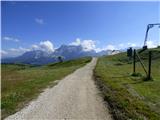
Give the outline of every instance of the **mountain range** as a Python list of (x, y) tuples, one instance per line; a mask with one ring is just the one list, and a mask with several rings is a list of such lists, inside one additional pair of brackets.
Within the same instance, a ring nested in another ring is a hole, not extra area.
[(63, 45), (61, 46), (53, 52), (51, 52), (40, 50), (33, 50), (26, 52), (23, 54), (17, 57), (9, 58), (5, 58), (0, 61), (3, 63), (20, 63), (27, 64), (40, 65), (47, 64), (53, 62), (58, 62), (58, 56), (62, 56), (64, 60), (76, 59), (77, 58), (89, 56), (95, 57), (100, 56), (113, 54), (114, 51), (114, 53), (117, 52), (117, 53), (121, 51), (117, 51), (105, 50), (98, 52), (94, 51), (96, 50), (85, 51), (81, 45), (77, 46), (71, 45)]

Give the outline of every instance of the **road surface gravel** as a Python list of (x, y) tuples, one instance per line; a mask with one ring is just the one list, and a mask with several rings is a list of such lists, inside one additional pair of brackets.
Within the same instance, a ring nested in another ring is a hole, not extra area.
[(97, 58), (93, 58), (92, 61), (83, 67), (77, 70), (63, 79), (55, 86), (54, 87), (45, 89), (39, 96), (36, 100), (31, 101), (28, 106), (25, 107), (20, 111), (6, 118), (6, 120), (60, 120), (92, 120), (112, 120), (112, 118), (109, 112), (100, 95), (100, 93), (94, 82), (93, 77), (93, 70), (96, 64)]

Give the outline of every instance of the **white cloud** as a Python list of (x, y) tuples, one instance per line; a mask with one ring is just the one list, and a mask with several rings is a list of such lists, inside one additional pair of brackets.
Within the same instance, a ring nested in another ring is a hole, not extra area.
[[(16, 48), (11, 48), (5, 51), (1, 51), (1, 55), (2, 53), (4, 57), (4, 53), (6, 58), (7, 57), (15, 57), (21, 55), (26, 52), (33, 50), (40, 50), (48, 52), (53, 52), (55, 50), (53, 44), (48, 40), (44, 41), (42, 41), (38, 44), (31, 45), (31, 47), (29, 48), (20, 47)], [(7, 54), (5, 54), (6, 52)]]
[(154, 48), (158, 46), (157, 43), (156, 43), (152, 41), (147, 41), (147, 44), (148, 48)]
[(47, 40), (46, 41), (42, 41), (38, 44), (35, 44), (31, 46), (31, 50), (40, 50), (48, 52), (53, 52), (55, 50), (54, 46), (51, 41)]
[(96, 52), (100, 52), (101, 51), (106, 49), (100, 48), (96, 48), (95, 50)]
[[(123, 49), (131, 47), (135, 48), (136, 47), (141, 48), (143, 45), (137, 43), (133, 43), (130, 42), (126, 43), (122, 43), (117, 46), (118, 49)], [(154, 48), (158, 46), (158, 43), (156, 41), (150, 40), (151, 41), (147, 41), (147, 44), (148, 48)]]
[(121, 48), (125, 47), (124, 46), (123, 42), (122, 44), (121, 42), (118, 46)]
[(81, 45), (84, 51), (88, 51), (95, 50), (97, 52), (99, 52), (105, 50), (115, 50), (119, 48), (119, 47), (123, 47), (125, 45), (121, 43), (119, 46), (113, 45), (110, 44), (105, 46), (106, 47), (101, 48), (97, 48), (96, 45), (97, 42), (93, 40), (80, 40), (80, 38), (78, 38), (73, 42), (68, 45), (75, 45), (76, 46)]
[(4, 50), (3, 50), (0, 51), (2, 57), (3, 56), (8, 54), (8, 52)]
[(71, 45), (75, 45), (76, 46), (81, 45), (81, 41), (80, 38), (78, 38), (73, 42), (69, 44)]
[(106, 50), (115, 50), (117, 48), (113, 45), (107, 45), (106, 48)]
[(139, 47), (141, 46), (134, 43), (129, 43), (131, 42), (127, 43), (121, 43), (117, 45), (116, 46), (117, 49), (125, 49), (131, 47), (136, 48), (134, 47)]
[(10, 48), (9, 51), (14, 52), (18, 52), (20, 50), (15, 48)]
[(75, 41), (69, 44), (71, 45), (75, 45), (76, 46), (81, 45), (84, 51), (89, 51), (97, 49), (96, 48), (95, 41), (93, 40), (82, 40), (82, 41), (78, 38), (77, 37), (76, 41)]
[(6, 36), (2, 38), (3, 40), (8, 41), (19, 42), (19, 39), (11, 37)]
[(97, 51), (108, 50), (116, 50), (125, 49), (131, 47), (139, 47), (134, 43), (121, 43), (117, 45), (114, 45), (110, 44), (103, 48), (97, 48)]
[(8, 54), (8, 52), (4, 50), (0, 50), (0, 55), (1, 53), (0, 58), (3, 58), (7, 56)]
[(38, 50), (39, 48), (39, 46), (37, 45), (32, 45), (31, 48), (33, 50)]
[(91, 40), (84, 40), (84, 42), (83, 40), (81, 44), (85, 52), (86, 51), (90, 51), (95, 49), (96, 48), (95, 43), (95, 41)]
[(97, 48), (96, 45), (97, 42), (93, 41), (95, 40), (80, 40), (80, 38), (78, 38), (73, 42), (68, 45), (75, 45), (76, 46), (81, 45), (85, 51), (96, 50), (94, 51), (99, 52), (105, 50), (114, 50), (125, 49), (129, 47), (138, 47), (138, 45), (134, 43), (121, 43), (117, 45), (115, 44), (109, 44), (104, 47), (100, 48)]
[(35, 22), (42, 25), (43, 23), (44, 25), (44, 20), (40, 18), (35, 18)]
[[(109, 44), (104, 47), (100, 48), (96, 47), (96, 44), (97, 42), (93, 40), (80, 40), (80, 38), (78, 38), (73, 42), (68, 45), (74, 45), (76, 46), (81, 45), (84, 51), (88, 51), (95, 50), (97, 52), (99, 52), (103, 50), (112, 50), (125, 49), (129, 47), (138, 47), (138, 45), (134, 43), (121, 43), (117, 45), (113, 44)], [(7, 56), (12, 57), (20, 55), (28, 51), (35, 50), (40, 50), (48, 52), (54, 52), (55, 49), (53, 43), (51, 41), (47, 40), (45, 41), (41, 41), (40, 43), (31, 45), (29, 48), (25, 48), (21, 47), (17, 48), (12, 48), (5, 51), (1, 51), (1, 56), (3, 53), (3, 57), (4, 55)], [(155, 42), (151, 41), (148, 41), (147, 44), (149, 48), (152, 48), (157, 46)], [(10, 38), (6, 38), (4, 39), (10, 40)]]
[(1, 50), (1, 55), (3, 58), (6, 57), (15, 57), (20, 55), (28, 51), (29, 51), (31, 50), (26, 48), (20, 47), (18, 48), (10, 48), (10, 49), (3, 51), (5, 50)]
[(31, 50), (26, 48), (20, 47), (19, 46), (19, 50), (24, 52), (29, 51)]
[(41, 50), (45, 51), (52, 52), (54, 51), (54, 47), (52, 43), (52, 41), (51, 43), (48, 39), (47, 41), (40, 42), (39, 46)]
[(107, 45), (106, 47), (100, 48), (96, 48), (94, 49), (97, 53), (98, 52), (109, 50), (116, 50), (116, 46), (112, 45)]
[(135, 47), (138, 46), (134, 43), (127, 43), (128, 46), (126, 47)]
[(26, 52), (31, 50), (26, 48), (20, 47), (18, 48), (10, 48), (9, 51), (14, 52)]

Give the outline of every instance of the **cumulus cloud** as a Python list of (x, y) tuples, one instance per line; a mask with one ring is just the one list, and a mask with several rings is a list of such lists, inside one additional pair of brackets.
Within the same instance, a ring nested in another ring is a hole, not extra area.
[(123, 42), (122, 44), (121, 42), (118, 46), (121, 48), (125, 47), (124, 46)]
[(0, 50), (1, 56), (4, 56), (8, 54), (8, 52), (4, 50)]
[(127, 48), (128, 46), (133, 47), (135, 47), (138, 46), (134, 43), (127, 43)]
[(98, 52), (105, 50), (105, 48), (95, 48), (95, 51)]
[(32, 45), (31, 48), (33, 50), (40, 50), (48, 52), (53, 52), (55, 50), (54, 47), (54, 46), (51, 41), (47, 40), (46, 41), (42, 41), (37, 45)]
[(76, 46), (81, 45), (84, 51), (88, 51), (95, 50), (97, 52), (99, 52), (105, 50), (114, 50), (119, 48), (115, 45), (111, 45), (111, 44), (104, 46), (106, 47), (100, 48), (96, 47), (96, 41), (92, 40), (80, 40), (80, 38), (78, 38), (73, 42), (69, 44), (71, 45), (75, 45)]
[(1, 38), (5, 41), (10, 41), (15, 42), (19, 42), (19, 39), (12, 37), (4, 36), (6, 37)]
[(38, 50), (39, 48), (39, 46), (37, 45), (31, 45), (31, 49), (34, 50)]
[[(129, 42), (130, 43), (121, 43), (116, 47), (119, 49), (123, 49), (131, 47), (135, 48), (136, 47), (140, 48), (144, 45), (141, 45), (137, 43), (133, 43)], [(158, 42), (156, 41), (151, 40), (147, 41), (147, 44), (148, 48), (154, 48), (158, 46)]]
[(96, 48), (95, 45), (95, 41), (91, 40), (84, 40), (84, 42), (83, 40), (81, 44), (83, 48), (85, 51), (90, 51), (95, 49)]
[(9, 51), (14, 52), (21, 52), (19, 53), (23, 52), (21, 53), (26, 52), (31, 50), (26, 48), (20, 47), (18, 48), (10, 48)]
[[(138, 47), (138, 45), (134, 43), (121, 43), (116, 45), (114, 44), (108, 44), (107, 46), (107, 43), (104, 47), (100, 48), (96, 47), (96, 44), (97, 42), (93, 40), (80, 40), (80, 38), (77, 38), (75, 41), (69, 44), (70, 45), (78, 46), (81, 45), (84, 51), (87, 51), (96, 50), (94, 51), (99, 52), (105, 50), (114, 50), (125, 49), (129, 47)], [(44, 41), (42, 41), (37, 44), (35, 44), (31, 45), (29, 48), (18, 47), (20, 48), (11, 48), (7, 50), (4, 51), (4, 50), (1, 51), (1, 55), (6, 56), (13, 57), (18, 56), (28, 51), (35, 50), (41, 50), (47, 52), (54, 52), (55, 50), (54, 46), (52, 42), (48, 40)], [(158, 45), (154, 43), (156, 42), (150, 41), (148, 41), (147, 44), (149, 48), (152, 48), (157, 46)], [(10, 40), (10, 38), (6, 38), (4, 39)]]
[(106, 50), (117, 50), (115, 45), (107, 44), (109, 45), (104, 46), (106, 47), (100, 48), (96, 48), (95, 51), (98, 52)]
[(158, 44), (152, 41), (147, 41), (147, 44), (148, 48), (154, 48), (158, 46)]
[(8, 52), (4, 50), (0, 50), (0, 55), (1, 53), (0, 58), (3, 58), (7, 56)]
[(107, 45), (106, 48), (106, 50), (115, 50), (117, 48), (113, 45)]
[(78, 38), (73, 42), (69, 44), (71, 45), (75, 45), (76, 46), (81, 45), (82, 46), (84, 51), (96, 50), (94, 51), (99, 52), (105, 50), (114, 50), (125, 49), (129, 47), (138, 47), (138, 45), (134, 43), (128, 42), (130, 43), (122, 43), (115, 45), (117, 44), (106, 44), (104, 47), (100, 48), (96, 47), (96, 44), (97, 42), (93, 40), (80, 40), (80, 38)]
[(76, 46), (81, 45), (81, 41), (80, 38), (78, 38), (73, 42), (69, 44), (71, 45), (75, 45)]
[(31, 50), (26, 48), (20, 47), (16, 48), (11, 48), (7, 50), (1, 50), (1, 54), (2, 58), (9, 57), (15, 57), (20, 55), (28, 51), (29, 51)]
[(97, 49), (96, 48), (95, 41), (93, 40), (82, 40), (82, 41), (78, 38), (77, 37), (76, 41), (75, 41), (69, 44), (71, 45), (75, 45), (76, 46), (81, 45), (84, 51), (89, 51)]
[(125, 49), (131, 47), (135, 48), (136, 47), (140, 47), (140, 45), (135, 44), (137, 43), (132, 43), (128, 42), (130, 43), (121, 43), (117, 45), (116, 46), (117, 49)]
[(46, 41), (40, 42), (40, 48), (43, 50), (45, 50), (49, 52), (53, 52), (54, 50), (53, 44), (48, 40)]
[(44, 25), (44, 20), (40, 18), (35, 18), (35, 22), (42, 25), (43, 23)]
[(31, 45), (31, 47), (27, 48), (21, 47), (15, 48), (11, 48), (5, 51), (4, 50), (2, 51), (1, 52), (2, 57), (15, 57), (21, 55), (26, 52), (34, 50), (41, 50), (47, 52), (53, 52), (54, 51), (54, 47), (52, 43), (48, 40), (44, 41), (41, 41), (39, 44)]
[(138, 47), (137, 44), (133, 43), (121, 43), (117, 45), (109, 44), (102, 48), (96, 48), (97, 53), (98, 52), (104, 50), (116, 50), (125, 49), (129, 47)]

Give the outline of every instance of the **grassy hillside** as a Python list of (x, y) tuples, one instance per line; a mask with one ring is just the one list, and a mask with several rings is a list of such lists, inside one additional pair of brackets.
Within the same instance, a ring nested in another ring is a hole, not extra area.
[(84, 65), (89, 62), (90, 62), (91, 58), (87, 57), (89, 58), (83, 58), (75, 60), (69, 61), (68, 61), (61, 63), (50, 64), (45, 66), (37, 67), (27, 65), (19, 64), (3, 64), (1, 65), (2, 83), (1, 105), (2, 114), (2, 118), (14, 113), (23, 107), (31, 100), (37, 96), (43, 89), (49, 86), (52, 86), (56, 84), (55, 80), (58, 80), (71, 73), (78, 68), (82, 67)]
[[(160, 48), (156, 48), (158, 49), (149, 49), (153, 52), (152, 59), (153, 59), (152, 64), (152, 76), (153, 80), (148, 81), (144, 81), (146, 76), (139, 62), (136, 62), (136, 68), (137, 76), (132, 76), (133, 68), (132, 60), (128, 60), (126, 53), (122, 53), (115, 55), (110, 56), (106, 56), (99, 58), (97, 65), (95, 69), (95, 75), (97, 83), (100, 87), (100, 88), (103, 92), (104, 98), (109, 104), (113, 113), (115, 118), (119, 120), (134, 119), (132, 120), (142, 119), (147, 120), (145, 119), (152, 120), (159, 120), (160, 116)], [(140, 55), (143, 60), (144, 64), (148, 67), (148, 50), (146, 51)]]

